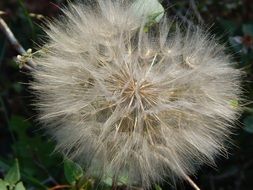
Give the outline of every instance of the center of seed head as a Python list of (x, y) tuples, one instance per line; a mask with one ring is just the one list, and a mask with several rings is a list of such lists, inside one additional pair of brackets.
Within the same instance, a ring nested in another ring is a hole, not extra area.
[(154, 105), (155, 101), (157, 95), (151, 83), (147, 81), (145, 81), (141, 82), (134, 79), (132, 80), (131, 80), (125, 89), (122, 94), (124, 99), (128, 101), (130, 107), (131, 106), (135, 103), (134, 102), (138, 101), (142, 108), (148, 107)]
[(122, 103), (123, 106), (132, 107), (139, 108), (143, 110), (148, 109), (153, 106), (157, 104), (159, 94), (158, 91), (157, 87), (151, 81), (146, 78), (142, 78), (135, 76), (135, 74), (128, 70), (131, 70), (129, 69), (122, 69), (119, 73), (110, 75), (105, 81), (106, 89), (110, 92), (112, 97), (113, 97), (113, 101), (117, 101), (117, 104)]

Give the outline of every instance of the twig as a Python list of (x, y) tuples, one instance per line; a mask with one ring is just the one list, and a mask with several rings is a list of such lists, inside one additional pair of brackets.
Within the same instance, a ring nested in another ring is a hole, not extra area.
[[(16, 50), (20, 55), (25, 55), (28, 53), (25, 50), (18, 41), (11, 30), (10, 29), (4, 20), (0, 17), (0, 28), (8, 39), (11, 44)], [(20, 67), (23, 68), (27, 69), (28, 70), (34, 70), (36, 66), (36, 64), (30, 60), (28, 60), (27, 59), (26, 64), (22, 65), (19, 64)], [(0, 15), (3, 13), (2, 11)]]
[(47, 190), (55, 190), (60, 189), (69, 188), (72, 186), (68, 185), (57, 185)]
[(197, 185), (188, 175), (184, 174), (185, 180), (196, 190), (201, 190)]

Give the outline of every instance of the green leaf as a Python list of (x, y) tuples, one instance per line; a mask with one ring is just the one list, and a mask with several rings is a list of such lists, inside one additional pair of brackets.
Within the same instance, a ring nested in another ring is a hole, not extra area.
[[(136, 15), (141, 16), (147, 17), (149, 18), (153, 18), (155, 14), (155, 21), (157, 22), (161, 21), (160, 20), (163, 16), (165, 11), (163, 7), (159, 2), (158, 0), (137, 0), (133, 3), (132, 8), (133, 10)], [(151, 20), (147, 21), (150, 22), (150, 21)]]
[(160, 13), (156, 13), (152, 15), (151, 14), (148, 18), (148, 21), (145, 26), (144, 28), (144, 32), (148, 32), (151, 27), (155, 24), (156, 24), (157, 21), (155, 20), (159, 17)]
[(242, 27), (243, 33), (246, 35), (253, 36), (253, 24), (244, 24)]
[(47, 186), (44, 185), (42, 181), (38, 181), (40, 180), (33, 177), (23, 174), (22, 176), (24, 180), (30, 181), (28, 182), (30, 183), (35, 187), (36, 187), (41, 190), (47, 190), (48, 189)]
[(27, 135), (26, 130), (27, 132), (27, 129), (31, 127), (31, 123), (28, 122), (27, 119), (24, 118), (20, 116), (14, 115), (13, 115), (10, 120), (10, 125), (12, 130), (17, 133), (17, 134), (20, 140), (21, 138), (22, 140), (22, 141), (26, 139)]
[(243, 129), (249, 133), (253, 133), (253, 116), (249, 116), (247, 117), (243, 120), (245, 127)]
[(158, 185), (156, 183), (155, 188), (155, 190), (162, 190), (162, 188)]
[(230, 105), (232, 108), (236, 108), (240, 105), (239, 104), (238, 100), (234, 99), (232, 100), (230, 100)]
[(15, 187), (15, 189), (13, 190), (25, 190), (25, 188), (22, 182), (19, 182)]
[(7, 183), (1, 179), (0, 180), (0, 190), (7, 190)]
[[(19, 162), (22, 163), (22, 179), (26, 180), (26, 182), (31, 184), (35, 189), (46, 190), (47, 188), (41, 183), (45, 178), (44, 174), (39, 167), (35, 167), (34, 162), (30, 161), (34, 159), (35, 154), (38, 159), (39, 157), (39, 162), (47, 169), (54, 167), (58, 163), (61, 158), (58, 154), (52, 154), (54, 147), (53, 141), (46, 139), (41, 136), (36, 132), (37, 128), (36, 126), (33, 126), (29, 120), (21, 116), (16, 115), (12, 115), (10, 122), (10, 127), (18, 140), (12, 144), (13, 149), (15, 149), (19, 156)], [(50, 170), (50, 175), (58, 175), (59, 170), (53, 170), (55, 171)], [(4, 170), (8, 172), (8, 168)], [(48, 155), (52, 155), (49, 158)]]
[(83, 185), (81, 185), (82, 188), (86, 190), (92, 190), (93, 188), (93, 184), (91, 180), (87, 180)]
[[(124, 174), (123, 174), (119, 176), (118, 177), (118, 181), (117, 185), (127, 185), (128, 183), (129, 178), (128, 175)], [(102, 182), (109, 186), (112, 186), (113, 180), (113, 176), (111, 172), (108, 172), (106, 176), (105, 174), (105, 178), (101, 181), (104, 181)]]
[(103, 183), (104, 183), (109, 186), (113, 186), (112, 185), (113, 182), (112, 177), (108, 177), (104, 179), (103, 178)]
[(5, 181), (9, 183), (11, 185), (15, 185), (20, 179), (20, 175), (19, 164), (17, 159), (15, 159), (15, 163), (14, 164), (10, 169), (6, 175), (5, 177)]
[(67, 180), (70, 184), (73, 184), (83, 176), (83, 171), (81, 167), (79, 165), (68, 159), (65, 159), (64, 162), (64, 173)]

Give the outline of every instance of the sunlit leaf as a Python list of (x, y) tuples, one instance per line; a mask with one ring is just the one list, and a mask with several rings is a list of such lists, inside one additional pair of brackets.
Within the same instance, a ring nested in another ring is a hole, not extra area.
[(159, 185), (155, 185), (155, 190), (162, 190), (162, 189)]
[(20, 179), (20, 175), (19, 164), (17, 159), (15, 159), (15, 163), (14, 164), (10, 169), (6, 175), (5, 177), (5, 181), (9, 183), (11, 185), (13, 185), (17, 183)]
[(0, 190), (7, 190), (7, 183), (1, 179), (0, 180)]
[(22, 182), (19, 182), (15, 187), (15, 189), (13, 190), (25, 190), (25, 188)]
[(240, 105), (239, 104), (238, 100), (234, 99), (230, 101), (230, 105), (232, 108), (236, 108)]
[[(160, 20), (163, 16), (165, 11), (163, 7), (159, 2), (158, 0), (137, 0), (133, 3), (132, 7), (135, 13), (140, 16), (144, 16), (149, 18), (153, 18), (155, 14), (155, 21), (157, 22), (161, 21)], [(149, 22), (151, 21), (146, 21)]]
[[(127, 185), (128, 183), (128, 181), (129, 179), (127, 174), (119, 176), (118, 175), (118, 179), (117, 183), (118, 181), (117, 185)], [(112, 186), (113, 182), (113, 175), (110, 173), (109, 173), (105, 176), (107, 177), (103, 179), (103, 183), (104, 183), (109, 186)]]

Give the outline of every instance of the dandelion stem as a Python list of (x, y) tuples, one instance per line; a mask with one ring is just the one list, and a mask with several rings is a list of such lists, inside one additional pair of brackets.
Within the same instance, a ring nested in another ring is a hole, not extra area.
[(201, 190), (197, 185), (188, 175), (184, 174), (185, 180), (196, 190)]
[[(18, 53), (22, 55), (26, 54), (26, 52), (24, 48), (22, 46), (18, 41), (11, 30), (10, 29), (4, 20), (0, 17), (0, 28), (3, 32), (13, 47), (15, 48)], [(23, 66), (22, 67), (28, 70), (33, 70), (36, 66), (36, 64), (30, 60), (27, 60), (27, 63)]]

